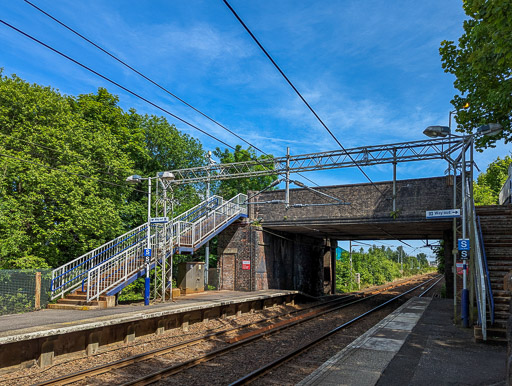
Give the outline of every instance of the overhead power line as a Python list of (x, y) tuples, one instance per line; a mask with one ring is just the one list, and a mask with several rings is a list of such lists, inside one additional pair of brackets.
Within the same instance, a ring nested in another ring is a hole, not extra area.
[[(185, 105), (209, 120), (226, 131), (261, 153), (265, 155), (270, 155), (255, 145), (246, 140), (236, 133), (201, 111), (172, 92), (165, 87), (145, 75), (127, 63), (77, 31), (58, 19), (31, 2), (27, 0), (23, 0), (28, 4), (37, 10), (53, 20), (71, 32), (95, 47), (107, 55), (157, 87), (173, 97)], [(299, 174), (305, 179), (318, 186), (319, 185), (304, 175)]]
[(231, 149), (235, 150), (235, 148), (225, 142), (202, 129), (180, 117), (176, 115), (164, 108), (142, 96), (124, 86), (87, 66), (56, 49), (12, 25), (0, 19), (0, 23), (1, 23), (39, 44), (45, 47), (94, 74), (114, 85), (120, 88), (126, 92), (140, 99), (161, 111), (175, 118), (189, 126), (197, 130), (218, 142), (221, 143)]
[[(227, 0), (222, 0), (225, 4), (244, 28), (259, 47), (291, 87), (320, 123), (340, 147), (341, 149), (345, 151), (344, 147), (334, 134), (323, 121), (320, 117), (285, 74), (251, 31), (236, 12), (230, 5)], [(383, 193), (374, 183), (371, 179), (354, 159), (351, 160), (354, 164), (374, 187), (383, 197), (385, 197)], [(352, 157), (349, 155), (351, 159)]]

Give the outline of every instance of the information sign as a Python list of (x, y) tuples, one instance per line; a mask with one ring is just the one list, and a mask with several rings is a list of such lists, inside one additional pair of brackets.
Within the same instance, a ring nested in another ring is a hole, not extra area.
[(145, 248), (143, 252), (143, 256), (145, 257), (145, 263), (148, 264), (150, 263), (151, 253), (151, 249), (149, 248)]
[(469, 251), (470, 249), (470, 240), (468, 239), (458, 239), (458, 250), (461, 251)]
[(467, 270), (466, 272), (468, 275), (469, 271), (469, 267), (463, 261), (459, 260), (458, 260), (456, 264), (456, 271), (458, 275), (462, 275), (463, 273), (464, 268), (468, 269)]
[(430, 210), (426, 211), (426, 217), (427, 219), (448, 218), (456, 218), (460, 217), (460, 209), (448, 209), (446, 210)]
[(168, 223), (169, 221), (169, 217), (155, 217), (150, 219), (150, 223)]

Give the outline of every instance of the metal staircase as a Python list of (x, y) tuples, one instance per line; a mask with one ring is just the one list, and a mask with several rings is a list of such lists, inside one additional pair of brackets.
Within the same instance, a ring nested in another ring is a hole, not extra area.
[(51, 299), (62, 298), (71, 291), (79, 290), (83, 293), (88, 293), (86, 298), (88, 302), (99, 299), (105, 295), (113, 295), (145, 273), (146, 265), (143, 251), (147, 246), (148, 236), (153, 253), (150, 262), (150, 270), (155, 267), (159, 259), (167, 258), (171, 253), (192, 253), (239, 218), (247, 217), (247, 195), (239, 194), (228, 201), (219, 196), (213, 196), (164, 224), (144, 224), (75, 259), (52, 271), (51, 291)]

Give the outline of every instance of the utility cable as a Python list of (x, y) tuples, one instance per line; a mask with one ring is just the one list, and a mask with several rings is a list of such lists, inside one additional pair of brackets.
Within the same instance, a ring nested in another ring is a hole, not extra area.
[[(68, 30), (115, 60), (132, 71), (179, 101), (185, 105), (209, 120), (226, 131), (266, 156), (270, 155), (220, 123), (173, 93), (166, 88), (142, 73), (127, 63), (89, 39), (77, 31), (31, 2), (27, 0), (23, 0), (28, 4), (37, 10), (53, 20)], [(315, 185), (319, 186), (318, 184), (300, 173), (297, 173), (302, 177)]]
[(193, 124), (180, 117), (142, 96), (113, 80), (76, 60), (56, 49), (41, 41), (27, 33), (26, 33), (12, 25), (0, 19), (0, 23), (1, 23), (39, 44), (47, 48), (61, 56), (71, 61), (79, 66), (96, 75), (108, 82), (120, 88), (126, 92), (140, 99), (161, 111), (169, 115), (215, 140), (221, 143), (231, 149), (236, 150), (234, 147)]
[[(227, 0), (223, 0), (223, 1), (243, 27), (263, 52), (286, 81), (312, 113), (320, 123), (350, 159), (353, 163), (356, 166), (383, 198), (388, 199), (384, 194), (364, 171), (354, 158), (349, 154), (341, 143), (333, 133), (327, 126), (307, 101), (289, 79), (267, 51), (247, 26), (236, 12), (230, 5)], [(409, 244), (395, 237), (383, 230), (386, 233), (402, 243), (412, 248)]]
[[(1, 23), (23, 35), (37, 43), (47, 48), (65, 58), (114, 85), (116, 86), (156, 108), (175, 118), (215, 140), (229, 148), (236, 151), (236, 148), (230, 145), (200, 128), (185, 120), (153, 102), (118, 83), (72, 58), (58, 50), (50, 46), (27, 33), (8, 23), (0, 19), (0, 23)], [(264, 166), (263, 163), (256, 159), (254, 162)]]
[(302, 95), (285, 74), (266, 50), (247, 26), (236, 12), (230, 5), (227, 0), (222, 0), (225, 4), (244, 28), (259, 47), (287, 82), (320, 123), (335, 141), (351, 160), (354, 164), (368, 180), (381, 195), (386, 198), (384, 194), (364, 171), (362, 168), (348, 152), (337, 138)]

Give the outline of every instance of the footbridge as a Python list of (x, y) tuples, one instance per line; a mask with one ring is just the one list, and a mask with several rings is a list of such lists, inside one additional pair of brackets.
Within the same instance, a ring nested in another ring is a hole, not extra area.
[[(421, 239), (426, 240), (443, 239), (445, 232), (452, 230), (452, 219), (429, 219), (425, 216), (427, 211), (448, 209), (460, 207), (460, 203), (453, 203), (453, 177), (442, 177), (404, 180), (384, 182), (320, 187), (313, 191), (305, 189), (290, 189), (288, 208), (281, 204), (264, 204), (260, 202), (278, 202), (283, 201), (286, 191), (280, 190), (262, 193), (251, 200), (255, 203), (250, 206), (249, 218), (258, 219), (264, 228), (317, 237), (322, 235), (335, 240), (362, 240), (387, 239), (402, 240)], [(327, 198), (331, 196), (351, 204), (349, 205), (337, 205)]]
[[(199, 167), (162, 172), (173, 179), (164, 186), (164, 194), (174, 186), (240, 178), (276, 176), (277, 180), (264, 191), (275, 187), (280, 181), (285, 184), (285, 190), (255, 192), (249, 196), (239, 195), (227, 202), (219, 197), (209, 198), (198, 206), (162, 225), (155, 226), (148, 222), (54, 271), (52, 283), (53, 298), (61, 297), (75, 288), (86, 292), (88, 300), (115, 293), (134, 280), (158, 265), (165, 266), (166, 259), (175, 252), (194, 251), (213, 237), (218, 235), (218, 250), (221, 273), (221, 288), (238, 290), (283, 289), (298, 290), (315, 295), (333, 292), (335, 279), (335, 249), (337, 240), (360, 239), (440, 239), (444, 240), (447, 288), (454, 288), (456, 275), (450, 272), (457, 259), (456, 238), (471, 239), (471, 268), (480, 321), (485, 340), (486, 313), (492, 301), (484, 247), (472, 198), (473, 155), (473, 136), (450, 136), (450, 137), (307, 154), (246, 161), (227, 164), (210, 163)], [(365, 184), (311, 188), (290, 178), (290, 174), (349, 167), (368, 167), (380, 164), (393, 164), (393, 181)], [(444, 160), (448, 165), (448, 176), (396, 181), (396, 168), (401, 162)], [(456, 208), (461, 214), (460, 220), (426, 218), (426, 211), (437, 211)], [(148, 242), (155, 253), (147, 261), (143, 254)], [(290, 189), (291, 182), (302, 189)], [(464, 269), (464, 284), (468, 272)]]
[[(51, 289), (52, 299), (61, 298), (77, 290), (81, 293), (72, 296), (86, 295), (87, 302), (98, 299), (102, 296), (110, 296), (117, 293), (138, 278), (146, 275), (147, 269), (151, 270), (166, 260), (174, 253), (192, 253), (221, 232), (231, 224), (241, 218), (247, 217), (247, 196), (241, 193), (228, 201), (219, 196), (211, 197), (168, 222), (160, 223), (145, 223), (52, 271)], [(154, 252), (146, 258), (143, 252), (147, 248)]]

